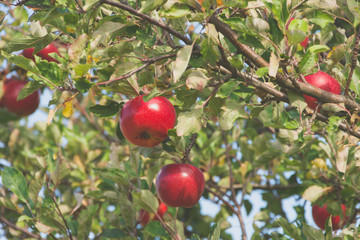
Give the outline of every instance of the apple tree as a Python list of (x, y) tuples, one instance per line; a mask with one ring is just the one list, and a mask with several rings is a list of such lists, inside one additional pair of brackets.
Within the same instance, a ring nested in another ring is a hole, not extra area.
[[(1, 0), (0, 5), (0, 217), (1, 230), (7, 239), (282, 239), (360, 239), (358, 219), (360, 193), (360, 128), (360, 66), (359, 62), (360, 22), (360, 5), (356, 0), (266, 0), (262, 1), (234, 0)], [(255, 215), (251, 237), (246, 231), (244, 219), (259, 203), (247, 197), (257, 191), (267, 205)], [(203, 214), (198, 199), (218, 204), (220, 210), (210, 216)], [(304, 201), (311, 202), (315, 225), (305, 221)], [(285, 210), (284, 199), (296, 199), (294, 221)], [(235, 217), (240, 228), (241, 236), (231, 236), (227, 230), (232, 227), (228, 217)], [(42, 100), (49, 98), (39, 109), (33, 96), (40, 90)], [(20, 88), (10, 86), (25, 82)], [(27, 119), (36, 119), (35, 123), (29, 123)]]

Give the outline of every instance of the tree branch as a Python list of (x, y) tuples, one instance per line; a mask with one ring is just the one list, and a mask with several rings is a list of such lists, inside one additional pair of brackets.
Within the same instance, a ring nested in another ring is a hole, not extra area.
[[(215, 25), (216, 29), (221, 33), (235, 46), (239, 53), (243, 55), (251, 62), (258, 67), (269, 67), (269, 63), (256, 53), (248, 46), (239, 42), (238, 39), (238, 35), (226, 24), (221, 21), (214, 15), (212, 15), (209, 22)], [(360, 105), (354, 101), (342, 95), (334, 94), (316, 87), (306, 82), (302, 82), (298, 81), (298, 85), (299, 89), (302, 93), (316, 98), (322, 102), (335, 103), (344, 103), (348, 109), (357, 109), (359, 112)], [(291, 80), (287, 79), (286, 77), (279, 73), (277, 73), (276, 78), (273, 80), (281, 86), (292, 90), (297, 91)]]
[(147, 21), (159, 27), (175, 36), (181, 40), (188, 45), (192, 45), (193, 41), (175, 30), (161, 23), (145, 14), (139, 12), (135, 9), (128, 5), (124, 4), (120, 2), (116, 2), (112, 0), (101, 0), (101, 3), (104, 3), (115, 7), (120, 8), (132, 14), (137, 16), (142, 19)]
[(6, 219), (5, 217), (1, 216), (0, 217), (0, 222), (1, 222), (8, 226), (9, 227), (21, 232), (25, 234), (30, 237), (41, 240), (45, 240), (45, 239), (41, 237), (41, 236), (34, 233), (30, 232), (26, 229), (22, 228), (11, 222)]

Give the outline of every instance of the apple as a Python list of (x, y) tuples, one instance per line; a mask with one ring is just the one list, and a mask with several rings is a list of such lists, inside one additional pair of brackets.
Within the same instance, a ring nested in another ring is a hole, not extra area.
[[(58, 49), (53, 43), (50, 44), (38, 52), (36, 55), (40, 57), (45, 60), (49, 61), (50, 62), (54, 62), (58, 63), (58, 61), (54, 58), (48, 55), (50, 53), (56, 52), (59, 56), (60, 55)], [(34, 62), (35, 60), (35, 59), (33, 55), (34, 49), (35, 48), (29, 48), (24, 50), (23, 49), (22, 55), (27, 58), (32, 59)]]
[(199, 200), (204, 191), (205, 183), (205, 179), (203, 174), (200, 169), (196, 167), (189, 164), (183, 163), (175, 163), (173, 164), (166, 165), (158, 172), (156, 180), (156, 189), (159, 197), (162, 202), (168, 206), (173, 207), (181, 207), (190, 208), (194, 206)]
[[(307, 36), (300, 44), (304, 49), (308, 46), (309, 40), (309, 36)], [(286, 25), (286, 30), (288, 30), (289, 25), (294, 18), (293, 17), (291, 18), (290, 19)]]
[[(341, 86), (337, 80), (325, 72), (319, 71), (317, 73), (305, 76), (304, 79), (305, 77), (306, 82), (319, 88), (332, 93), (337, 94), (341, 94)], [(305, 102), (308, 104), (308, 107), (314, 110), (316, 109), (318, 103), (317, 99), (307, 95), (304, 95)]]
[[(323, 207), (321, 207), (318, 205), (314, 205), (312, 209), (312, 215), (315, 222), (318, 227), (323, 230), (325, 229), (325, 224), (326, 220), (330, 217), (331, 214), (327, 211), (327, 206), (325, 203)], [(343, 227), (343, 226), (347, 220), (347, 218), (345, 215), (346, 208), (344, 204), (341, 204), (342, 211), (344, 218), (342, 219), (339, 215), (331, 217), (332, 226), (333, 230), (337, 230)]]
[[(147, 211), (143, 209), (141, 209), (139, 213), (139, 218), (140, 224), (144, 227), (147, 225), (150, 220), (150, 216), (151, 214)], [(162, 219), (164, 215), (167, 210), (167, 206), (164, 203), (160, 202), (159, 205), (157, 212), (157, 216), (156, 214), (153, 215), (152, 220), (155, 221), (159, 221), (158, 215), (161, 219)]]
[(152, 147), (164, 141), (167, 137), (168, 130), (174, 127), (176, 117), (176, 113), (174, 108), (170, 101), (164, 97), (156, 97), (147, 102), (143, 102), (143, 96), (139, 96), (127, 102), (123, 107), (120, 114), (120, 128), (125, 138), (130, 142), (138, 146), (147, 147)]
[(5, 108), (10, 112), (15, 114), (19, 116), (27, 116), (33, 113), (38, 107), (40, 100), (40, 91), (38, 90), (21, 100), (17, 102), (17, 97), (21, 89), (25, 86), (27, 82), (25, 81), (14, 79), (10, 79), (5, 82), (4, 87), (4, 93), (2, 97), (1, 101)]

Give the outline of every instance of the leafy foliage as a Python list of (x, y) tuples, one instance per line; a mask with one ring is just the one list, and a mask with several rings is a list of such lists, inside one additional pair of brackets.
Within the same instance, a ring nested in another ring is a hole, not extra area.
[[(360, 7), (356, 0), (338, 1), (296, 1), (180, 0), (176, 1), (152, 0), (115, 1), (111, 0), (32, 0), (28, 1), (3, 1), (0, 13), (1, 30), (0, 57), (2, 79), (12, 76), (31, 81), (22, 89), (19, 100), (40, 88), (45, 93), (51, 92), (50, 109), (40, 109), (48, 114), (48, 119), (30, 126), (0, 107), (0, 222), (7, 238), (86, 239), (90, 236), (95, 239), (231, 239), (229, 216), (234, 216), (239, 220), (243, 239), (359, 239), (359, 229), (356, 223), (360, 197), (359, 103), (360, 99), (360, 66), (358, 62)], [(144, 209), (155, 215), (158, 205), (154, 181), (157, 173), (164, 164), (188, 160), (204, 172), (207, 187), (202, 197), (219, 205), (220, 211), (213, 217), (202, 215), (199, 204), (192, 208), (170, 208), (161, 221), (152, 221), (145, 228), (139, 225), (139, 210)], [(143, 148), (132, 145), (123, 138), (119, 126), (119, 113), (124, 103), (140, 94), (147, 94), (146, 101), (155, 96), (164, 96), (172, 102), (178, 114), (175, 130), (170, 130), (168, 139), (154, 148)], [(283, 208), (284, 198), (303, 198), (315, 204), (327, 204), (332, 215), (342, 215), (340, 203), (346, 204), (348, 220), (342, 232), (333, 235), (330, 223), (323, 232), (305, 222), (303, 205), (295, 204), (296, 218), (291, 223)], [(320, 69), (332, 75), (340, 82), (344, 93), (342, 97), (315, 89), (302, 81), (303, 77)], [(257, 203), (248, 200), (247, 196), (257, 190), (266, 204), (254, 218), (254, 235), (246, 236), (242, 209), (249, 214)], [(33, 61), (22, 56), (19, 51), (32, 47), (38, 52), (50, 43), (56, 44), (61, 55), (49, 54), (59, 62), (48, 62), (37, 55)], [(315, 97), (324, 105), (318, 113), (306, 107), (303, 94)], [(311, 40), (306, 49), (299, 45), (308, 35)]]

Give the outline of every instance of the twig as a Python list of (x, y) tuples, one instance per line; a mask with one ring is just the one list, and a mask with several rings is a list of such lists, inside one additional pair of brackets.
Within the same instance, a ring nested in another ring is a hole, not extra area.
[(62, 219), (65, 225), (70, 240), (74, 240), (73, 239), (71, 232), (71, 231), (66, 220), (61, 212), (61, 211), (56, 201), (56, 196), (55, 198), (54, 192), (50, 191), (48, 192), (52, 192), (52, 197), (51, 195), (52, 200), (54, 203), (59, 215)]
[(111, 5), (115, 7), (120, 8), (133, 14), (148, 22), (153, 24), (172, 34), (181, 40), (188, 45), (192, 45), (192, 40), (183, 35), (172, 28), (169, 27), (152, 18), (145, 14), (139, 12), (135, 9), (128, 5), (126, 5), (120, 2), (116, 2), (112, 0), (102, 0), (99, 2)]
[(9, 227), (21, 232), (29, 236), (30, 237), (41, 240), (45, 240), (45, 239), (41, 237), (41, 236), (34, 233), (30, 232), (26, 229), (22, 228), (11, 222), (6, 219), (5, 217), (1, 216), (0, 217), (0, 222), (1, 222), (8, 226)]
[[(235, 205), (237, 209), (236, 213), (239, 221), (242, 232), (242, 239), (245, 240), (247, 239), (245, 226), (243, 218), (241, 214), (241, 206), (238, 202), (236, 198), (236, 194), (233, 186), (234, 184), (234, 178), (232, 168), (232, 162), (231, 157), (229, 151), (229, 145), (225, 130), (222, 130), (222, 135), (223, 141), (225, 145), (225, 150), (226, 158), (228, 165), (229, 169), (229, 173), (230, 189), (231, 193), (232, 201)], [(244, 197), (245, 189), (243, 187), (242, 198)]]
[(357, 59), (359, 51), (359, 50), (360, 32), (360, 31), (359, 31), (356, 36), (356, 39), (353, 48), (353, 53), (351, 63), (351, 67), (348, 78), (346, 84), (344, 95), (347, 96), (349, 92), (349, 88), (352, 78), (353, 74), (357, 64)]
[(190, 137), (190, 143), (189, 145), (185, 150), (184, 156), (181, 161), (183, 163), (185, 163), (189, 161), (189, 158), (190, 152), (193, 146), (195, 145), (196, 139), (198, 135), (199, 134), (195, 133)]
[(140, 67), (129, 72), (119, 77), (106, 81), (97, 83), (96, 85), (100, 86), (103, 85), (107, 85), (117, 81), (131, 77), (134, 74), (140, 71), (150, 65), (158, 61), (176, 56), (176, 53), (172, 54), (169, 54), (157, 57), (150, 59), (144, 60), (145, 64)]

